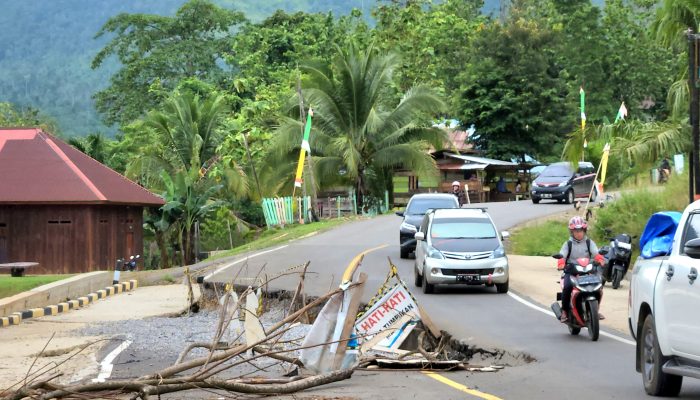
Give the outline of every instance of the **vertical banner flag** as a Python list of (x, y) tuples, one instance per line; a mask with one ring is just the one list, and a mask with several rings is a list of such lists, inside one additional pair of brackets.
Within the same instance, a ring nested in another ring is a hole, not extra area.
[(620, 120), (624, 120), (627, 115), (628, 112), (625, 106), (624, 102), (622, 102), (617, 114), (614, 122), (616, 123), (617, 122)]
[(309, 136), (312, 122), (313, 110), (309, 109), (302, 142), (300, 151), (299, 160), (296, 173), (295, 182), (295, 187), (302, 187), (302, 175), (306, 152), (310, 153)]
[(583, 87), (580, 87), (580, 102), (581, 122), (581, 127), (582, 131), (585, 130), (586, 119), (585, 110), (585, 93)]
[(609, 154), (610, 148), (609, 143), (606, 143), (603, 150), (603, 154), (601, 160), (601, 166), (600, 179), (599, 181), (601, 186), (605, 184), (604, 183), (606, 175), (606, 171)]

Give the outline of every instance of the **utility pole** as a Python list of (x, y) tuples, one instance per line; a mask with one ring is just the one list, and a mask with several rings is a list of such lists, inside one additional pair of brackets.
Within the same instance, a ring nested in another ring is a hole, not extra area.
[[(310, 182), (311, 190), (311, 205), (310, 209), (312, 222), (320, 220), (316, 215), (315, 210), (317, 199), (315, 180), (314, 176), (313, 167), (312, 155), (310, 153), (305, 159), (308, 164), (308, 174)], [(302, 129), (302, 134), (306, 121), (306, 116), (304, 102), (302, 93), (301, 86), (300, 76), (298, 74), (297, 79), (297, 85), (296, 89), (299, 99), (300, 113), (300, 117)], [(307, 186), (303, 184), (303, 189)]]
[(689, 73), (688, 83), (690, 98), (690, 111), (689, 109), (691, 129), (693, 140), (693, 149), (690, 153), (689, 158), (689, 199), (691, 203), (696, 200), (700, 199), (700, 164), (697, 159), (700, 154), (700, 120), (699, 115), (700, 111), (699, 106), (700, 103), (698, 86), (698, 52), (699, 36), (690, 29), (687, 32), (688, 41)]

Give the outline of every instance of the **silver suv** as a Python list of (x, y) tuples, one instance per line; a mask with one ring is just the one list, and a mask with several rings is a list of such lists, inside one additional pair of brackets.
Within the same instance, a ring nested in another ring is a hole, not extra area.
[(508, 232), (503, 232), (499, 235), (491, 218), (485, 209), (468, 208), (470, 209), (438, 209), (429, 211), (423, 219), (418, 231), (415, 235), (416, 243), (414, 274), (415, 286), (423, 288), (423, 293), (432, 293), (435, 284), (458, 284), (496, 286), (498, 293), (507, 293), (509, 285), (509, 267), (502, 240), (509, 236)]

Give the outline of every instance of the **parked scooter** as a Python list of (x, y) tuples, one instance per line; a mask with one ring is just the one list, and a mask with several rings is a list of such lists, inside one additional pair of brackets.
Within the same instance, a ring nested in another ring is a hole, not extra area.
[[(598, 268), (593, 264), (593, 260), (588, 258), (578, 258), (575, 264), (567, 264), (565, 271), (569, 273), (571, 281), (573, 285), (569, 309), (569, 318), (567, 324), (569, 331), (571, 335), (578, 335), (584, 326), (588, 329), (589, 338), (593, 341), (597, 341), (599, 337), (599, 303), (602, 297), (603, 282), (598, 273)], [(557, 302), (552, 303), (551, 308), (555, 316), (559, 321), (562, 311), (559, 302), (562, 298), (562, 292), (557, 292)], [(564, 257), (561, 253), (553, 256), (556, 260)], [(562, 288), (564, 283), (562, 274), (561, 284)], [(604, 249), (599, 252), (604, 255)]]
[(603, 286), (608, 281), (612, 283), (612, 289), (619, 289), (621, 282), (629, 268), (632, 252), (632, 236), (622, 233), (610, 239), (610, 245), (602, 247), (607, 253), (605, 257), (606, 261), (602, 269)]

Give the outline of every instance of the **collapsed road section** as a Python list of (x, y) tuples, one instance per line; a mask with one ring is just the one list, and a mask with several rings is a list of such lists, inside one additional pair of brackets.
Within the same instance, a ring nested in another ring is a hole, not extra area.
[[(185, 315), (134, 320), (112, 324), (104, 323), (85, 328), (80, 334), (110, 336), (132, 342), (119, 365), (151, 367), (118, 371), (104, 382), (88, 380), (58, 384), (49, 376), (34, 376), (13, 392), (1, 394), (7, 398), (18, 399), (27, 397), (58, 398), (90, 393), (105, 397), (123, 394), (138, 398), (194, 389), (215, 389), (237, 394), (288, 394), (350, 378), (355, 370), (464, 370), (474, 372), (493, 372), (534, 361), (529, 355), (496, 349), (484, 349), (463, 343), (435, 326), (400, 278), (390, 259), (387, 277), (367, 304), (361, 304), (360, 299), (366, 284), (366, 274), (354, 274), (363, 257), (358, 257), (350, 264), (340, 286), (319, 297), (307, 299), (304, 293), (304, 278), (308, 263), (285, 271), (297, 273), (301, 278), (295, 292), (269, 292), (265, 290), (272, 277), (249, 286), (202, 283), (202, 298)], [(186, 282), (191, 285), (196, 279), (188, 274)]]

